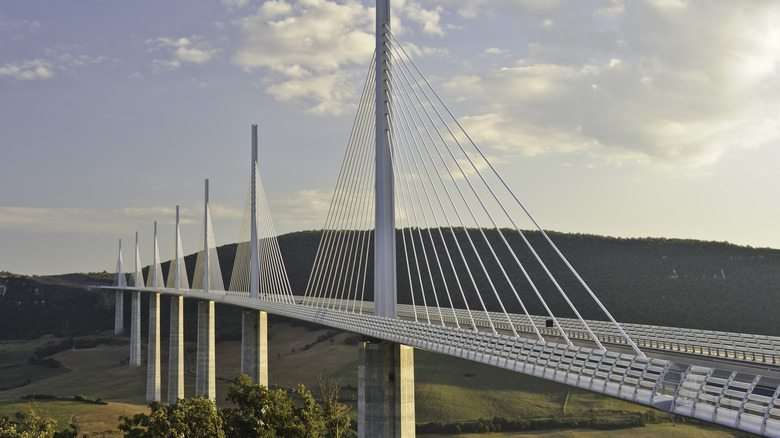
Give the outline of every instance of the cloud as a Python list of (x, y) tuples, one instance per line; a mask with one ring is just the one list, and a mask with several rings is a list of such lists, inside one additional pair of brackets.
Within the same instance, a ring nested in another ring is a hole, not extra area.
[[(321, 115), (337, 115), (351, 110), (360, 88), (359, 82), (363, 77), (375, 47), (374, 31), (375, 11), (354, 0), (305, 0), (294, 2), (271, 0), (263, 3), (254, 14), (232, 22), (243, 34), (243, 39), (231, 56), (231, 62), (251, 74), (264, 73), (263, 83), (266, 91), (278, 100), (302, 103), (310, 113)], [(400, 2), (395, 10), (403, 18), (416, 24), (424, 34), (443, 35), (441, 20), (442, 8), (425, 9), (417, 2)], [(394, 23), (394, 28), (402, 32), (402, 25)]]
[(3, 15), (0, 15), (0, 30), (4, 30), (9, 29), (13, 30), (20, 29), (25, 29), (32, 34), (42, 25), (36, 20), (23, 19), (19, 19), (13, 20), (8, 18)]
[(195, 35), (189, 38), (185, 37), (176, 38), (160, 37), (146, 41), (149, 52), (164, 52), (171, 56), (166, 59), (157, 58), (153, 60), (153, 67), (157, 71), (178, 69), (184, 63), (189, 63), (201, 65), (206, 63), (216, 58), (221, 51), (221, 49), (211, 47), (209, 43), (204, 41), (202, 36)]
[(304, 101), (311, 102), (306, 112), (317, 115), (338, 115), (351, 108), (346, 103), (354, 97), (355, 91), (353, 87), (357, 73), (353, 71), (337, 71), (331, 74), (302, 79), (293, 79), (281, 82), (267, 87), (266, 91), (278, 101), (282, 102), (297, 101)]
[(68, 233), (72, 232), (89, 234), (94, 233), (116, 233), (118, 211), (108, 212), (96, 209), (80, 208), (45, 208), (23, 207), (0, 207), (0, 230), (25, 232), (30, 233)]
[(450, 78), (443, 86), (461, 99), (469, 100), (477, 110), (464, 119), (464, 125), (478, 141), (496, 149), (530, 155), (545, 153), (585, 153), (611, 164), (634, 162), (660, 166), (703, 167), (718, 161), (730, 150), (761, 146), (780, 137), (779, 67), (780, 63), (780, 5), (771, 2), (753, 3), (745, 9), (727, 1), (698, 2), (648, 1), (626, 3), (614, 2), (603, 10), (585, 10), (582, 4), (574, 11), (562, 4), (544, 11), (530, 28), (536, 36), (509, 63), (491, 71)]
[(318, 229), (324, 225), (330, 205), (332, 194), (317, 190), (301, 190), (294, 193), (292, 197), (283, 200), (273, 201), (270, 209), (274, 212), (275, 222), (281, 226), (288, 227), (291, 225), (298, 227), (302, 226)]
[(9, 77), (20, 80), (44, 80), (53, 78), (56, 74), (54, 67), (50, 61), (43, 59), (34, 59), (4, 64), (0, 69), (0, 76)]
[[(22, 232), (35, 234), (56, 233), (107, 234), (111, 235), (133, 232), (138, 223), (151, 223), (156, 220), (161, 224), (175, 224), (175, 209), (167, 206), (129, 207), (120, 209), (104, 210), (89, 208), (51, 208), (0, 206), (0, 230)], [(218, 204), (211, 204), (212, 218), (217, 219), (234, 219), (243, 217), (243, 211)], [(180, 208), (180, 224), (202, 224), (203, 210), (199, 209)]]
[(232, 62), (246, 69), (266, 68), (289, 75), (290, 67), (299, 67), (304, 75), (309, 75), (315, 72), (331, 72), (345, 65), (356, 63), (366, 63), (370, 57), (374, 46), (373, 35), (373, 17), (368, 9), (354, 1), (340, 3), (329, 1), (304, 1), (290, 4), (283, 0), (264, 2), (255, 15), (236, 21), (245, 38), (231, 58)]
[(88, 65), (101, 64), (109, 59), (104, 56), (91, 56), (84, 54), (79, 54), (75, 55), (67, 52), (56, 52), (52, 50), (46, 50), (43, 58), (38, 58), (30, 60), (23, 60), (7, 63), (0, 67), (0, 77), (8, 77), (19, 80), (31, 81), (36, 80), (46, 80), (54, 78), (59, 73), (64, 73), (68, 75), (75, 76), (78, 70)]
[(440, 24), (443, 9), (440, 5), (432, 9), (424, 9), (419, 2), (409, 1), (400, 1), (398, 5), (394, 5), (400, 9), (400, 13), (409, 20), (415, 22), (420, 26), (422, 33), (433, 35), (444, 36), (445, 33)]
[(241, 8), (249, 4), (249, 0), (220, 0), (220, 2), (231, 10), (234, 8)]
[(495, 47), (491, 47), (485, 50), (484, 49), (483, 55), (486, 56), (493, 56), (506, 57), (512, 54), (511, 53), (510, 51), (506, 49), (500, 49)]
[(212, 217), (212, 218), (217, 219), (242, 219), (244, 215), (244, 210), (223, 205), (219, 204), (210, 203), (209, 205)]

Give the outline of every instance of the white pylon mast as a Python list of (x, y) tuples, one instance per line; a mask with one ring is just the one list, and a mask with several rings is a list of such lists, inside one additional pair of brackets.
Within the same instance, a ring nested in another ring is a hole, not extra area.
[(135, 281), (134, 287), (144, 287), (144, 281), (142, 273), (140, 257), (138, 237), (138, 233), (136, 230), (135, 237), (135, 276), (134, 283)]
[(375, 159), (375, 258), (374, 283), (374, 303), (376, 315), (396, 319), (397, 311), (395, 235), (394, 186), (391, 140), (389, 125), (389, 108), (390, 60), (389, 56), (390, 42), (388, 33), (390, 29), (390, 11), (389, 0), (376, 0), (376, 24), (375, 119), (376, 126), (375, 137), (376, 146)]
[(180, 290), (180, 269), (181, 269), (179, 257), (180, 257), (179, 250), (180, 240), (180, 222), (179, 207), (177, 204), (176, 209), (176, 226), (175, 235), (174, 264), (175, 262), (174, 271), (174, 286), (175, 290)]
[(259, 251), (258, 232), (257, 227), (258, 223), (257, 208), (257, 185), (258, 163), (258, 148), (257, 125), (253, 123), (251, 128), (252, 134), (252, 144), (251, 185), (250, 194), (251, 198), (250, 203), (250, 289), (250, 298), (259, 298)]
[(116, 270), (117, 274), (116, 279), (116, 286), (123, 287), (127, 286), (124, 270), (122, 252), (122, 241), (120, 237), (119, 242), (119, 251)]
[(153, 252), (154, 250), (153, 258), (153, 262), (150, 268), (153, 272), (152, 277), (152, 288), (158, 288), (158, 273), (157, 267), (159, 262), (158, 257), (158, 248), (157, 225), (157, 221), (154, 221), (154, 233)]
[(209, 293), (209, 237), (208, 233), (209, 225), (209, 181), (207, 177), (205, 180), (205, 191), (204, 214), (204, 228), (203, 233), (204, 237), (203, 280), (203, 293)]

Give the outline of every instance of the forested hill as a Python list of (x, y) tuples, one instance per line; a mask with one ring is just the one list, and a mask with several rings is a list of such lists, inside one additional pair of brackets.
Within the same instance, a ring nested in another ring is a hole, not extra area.
[[(745, 247), (718, 242), (670, 239), (626, 239), (577, 234), (549, 233), (551, 238), (618, 321), (774, 335), (780, 337), (780, 250)], [(36, 337), (48, 333), (76, 334), (113, 326), (113, 296), (102, 292), (86, 292), (83, 283), (96, 284), (113, 276), (107, 273), (89, 276), (23, 277), (0, 273), (0, 302), (0, 338)], [(294, 293), (299, 296), (304, 294), (321, 235), (320, 231), (304, 231), (279, 236), (279, 242)], [(586, 318), (605, 319), (571, 275), (564, 275), (565, 266), (551, 262), (550, 269)], [(518, 256), (549, 300), (557, 315), (568, 316), (565, 304), (532, 257), (527, 254)], [(508, 272), (517, 281), (519, 292), (532, 313), (544, 314), (516, 266)], [(237, 244), (219, 247), (219, 255), (226, 287), (228, 286)], [(479, 275), (475, 275), (489, 307), (496, 308), (489, 286)], [(398, 281), (399, 301), (409, 302), (408, 281)], [(223, 317), (227, 337), (238, 327), (239, 315), (235, 322)], [(185, 257), (190, 280), (193, 276), (196, 254)], [(516, 232), (506, 232), (512, 248), (523, 244)], [(494, 278), (503, 278), (495, 263), (484, 259)], [(528, 240), (541, 248), (542, 235), (529, 231)], [(511, 289), (496, 282), (501, 296), (512, 296)], [(521, 312), (516, 302), (504, 300), (511, 312)], [(405, 262), (398, 262), (399, 276), (406, 276)], [(550, 251), (539, 250), (542, 258), (551, 259)], [(371, 269), (368, 269), (367, 288), (372, 286)], [(475, 241), (481, 239), (477, 230), (470, 230)], [(492, 241), (498, 238), (493, 230), (486, 235)], [(129, 294), (126, 294), (125, 314), (129, 311)], [(163, 273), (167, 278), (168, 264), (163, 263)], [(470, 296), (470, 304), (474, 304), (475, 296)], [(396, 244), (401, 252), (401, 240)]]
[[(550, 232), (550, 237), (594, 292), (619, 321), (763, 334), (780, 335), (780, 250), (739, 246), (721, 242), (651, 238), (631, 239)], [(280, 236), (279, 240), (295, 294), (304, 294), (321, 232), (300, 232)], [(585, 293), (573, 277), (565, 275), (559, 280), (566, 291), (572, 290), (573, 298), (585, 318), (604, 319), (593, 304), (583, 298)], [(559, 296), (552, 286), (544, 283), (544, 274), (527, 255), (523, 262), (535, 278), (540, 278), (539, 287), (546, 288), (546, 294), (555, 297)], [(543, 309), (533, 301), (526, 290), (527, 302), (533, 313), (543, 314)], [(528, 240), (540, 247), (543, 237), (536, 232), (528, 232)], [(522, 246), (517, 232), (507, 232), (512, 247)], [(550, 269), (557, 274), (566, 268), (560, 264), (553, 264)], [(404, 282), (399, 281), (399, 296), (406, 297)], [(552, 304), (561, 309), (566, 305), (556, 297)], [(483, 282), (484, 297), (492, 295), (487, 284)], [(398, 262), (400, 275), (405, 275), (405, 263)], [(489, 270), (496, 271), (490, 260), (485, 260)], [(519, 269), (515, 268), (512, 277), (520, 279)], [(550, 255), (540, 251), (542, 256), (549, 260)], [(475, 242), (481, 238), (473, 230)], [(503, 293), (510, 295), (511, 291), (504, 288)], [(520, 312), (519, 305), (510, 310)], [(496, 237), (489, 233), (488, 237), (492, 240)], [(502, 278), (500, 273), (493, 278)], [(402, 247), (399, 239), (398, 250)]]

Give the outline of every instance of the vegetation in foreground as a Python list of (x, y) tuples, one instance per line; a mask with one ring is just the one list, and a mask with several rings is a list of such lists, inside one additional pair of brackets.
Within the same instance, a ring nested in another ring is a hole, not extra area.
[[(119, 430), (128, 438), (151, 438), (177, 436), (219, 438), (268, 437), (313, 438), (320, 437), (337, 438), (354, 436), (355, 432), (350, 427), (349, 407), (338, 402), (339, 383), (331, 379), (320, 380), (318, 400), (301, 384), (289, 392), (282, 389), (273, 390), (261, 385), (252, 384), (248, 376), (242, 374), (232, 384), (226, 397), (234, 406), (220, 409), (212, 401), (205, 397), (182, 399), (173, 404), (150, 403), (151, 414), (140, 413), (130, 417), (120, 416)], [(32, 405), (28, 412), (19, 412), (12, 418), (6, 417), (0, 420), (0, 438), (68, 438), (78, 436), (74, 425), (59, 432), (57, 421), (43, 415), (40, 409)]]
[(239, 438), (246, 437), (275, 437), (306, 438), (325, 437), (336, 438), (354, 435), (350, 427), (349, 408), (338, 402), (339, 384), (332, 380), (320, 380), (320, 397), (318, 401), (301, 383), (290, 392), (280, 389), (273, 390), (257, 384), (252, 384), (248, 376), (241, 374), (230, 388), (226, 399), (236, 406), (220, 409), (210, 400), (205, 397), (182, 399), (171, 405), (163, 405), (155, 401), (150, 405), (151, 414), (137, 414), (131, 418), (123, 416), (119, 429), (125, 432), (125, 438), (150, 438), (174, 436)]
[(21, 411), (16, 413), (13, 418), (4, 417), (0, 419), (0, 438), (74, 438), (78, 435), (73, 424), (60, 432), (57, 421), (42, 414), (41, 410), (34, 406), (30, 406), (28, 411)]

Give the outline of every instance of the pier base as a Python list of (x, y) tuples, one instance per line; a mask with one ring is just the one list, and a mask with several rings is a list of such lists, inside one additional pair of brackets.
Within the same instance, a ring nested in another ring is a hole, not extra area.
[(359, 354), (358, 383), (358, 436), (362, 438), (377, 437), (415, 437), (414, 372), (413, 347), (376, 340), (368, 340), (361, 344)]
[(268, 387), (268, 352), (267, 329), (267, 312), (254, 310), (244, 310), (242, 321), (242, 359), (241, 372), (249, 376), (253, 383)]

